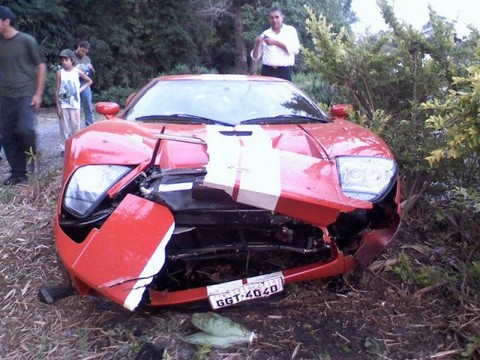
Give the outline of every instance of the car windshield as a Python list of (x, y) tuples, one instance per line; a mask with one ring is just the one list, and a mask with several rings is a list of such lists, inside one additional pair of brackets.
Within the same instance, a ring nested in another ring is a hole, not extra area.
[(126, 120), (148, 122), (198, 123), (227, 125), (278, 123), (282, 124), (316, 122), (325, 122), (329, 119), (318, 106), (296, 87), (289, 82), (230, 80), (179, 79), (174, 80), (159, 80), (144, 93), (142, 97), (128, 107), (123, 115)]

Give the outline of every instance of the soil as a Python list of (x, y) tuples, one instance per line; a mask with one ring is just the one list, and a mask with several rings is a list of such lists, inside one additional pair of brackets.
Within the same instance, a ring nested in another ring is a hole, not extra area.
[[(403, 280), (398, 271), (399, 253), (406, 253), (414, 266), (439, 266), (450, 271), (460, 269), (453, 261), (460, 247), (454, 240), (438, 234), (432, 214), (411, 212), (405, 219), (394, 243), (373, 266), (342, 278), (291, 285), (280, 296), (224, 310), (219, 313), (258, 334), (253, 344), (233, 346), (225, 349), (187, 344), (182, 338), (196, 331), (191, 322), (193, 312), (209, 311), (205, 308), (164, 308), (150, 312), (128, 312), (103, 299), (73, 296), (49, 306), (40, 302), (36, 294), (42, 286), (61, 284), (63, 280), (56, 261), (52, 221), (60, 184), (62, 163), (56, 118), (51, 110), (45, 110), (40, 113), (39, 129), (40, 155), (29, 184), (12, 187), (0, 186), (0, 359), (134, 359), (161, 358), (160, 354), (165, 354), (165, 359), (427, 359), (449, 359), (480, 358), (480, 345), (473, 340), (479, 337), (480, 309), (478, 296), (474, 302), (464, 288), (455, 288), (446, 281), (440, 281), (432, 286), (419, 286)], [(2, 159), (0, 169), (6, 177), (8, 165)]]

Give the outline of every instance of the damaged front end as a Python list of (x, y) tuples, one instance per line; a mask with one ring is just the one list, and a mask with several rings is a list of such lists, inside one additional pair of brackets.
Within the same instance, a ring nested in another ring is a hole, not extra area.
[[(251, 173), (244, 163), (241, 172), (237, 166), (231, 185), (211, 175), (217, 172), (226, 173), (211, 161), (205, 166), (191, 168), (163, 169), (152, 162), (135, 167), (120, 165), (85, 165), (76, 170), (66, 185), (55, 228), (59, 255), (76, 290), (82, 295), (96, 292), (131, 310), (141, 306), (173, 305), (208, 299), (214, 309), (232, 305), (242, 301), (269, 296), (283, 290), (284, 284), (335, 276), (348, 272), (359, 264), (367, 265), (379, 255), (392, 239), (399, 222), (399, 188), (396, 178), (396, 168), (382, 194), (366, 200), (345, 196), (339, 188), (342, 178), (333, 183), (331, 178), (312, 177), (311, 172), (297, 170), (297, 183), (285, 185), (288, 175), (277, 175), (283, 182), (274, 196), (271, 192), (266, 202), (262, 201), (264, 193), (251, 185), (243, 185), (240, 172)], [(304, 157), (296, 157), (295, 166), (335, 175), (342, 172), (330, 161)], [(152, 158), (157, 158), (158, 145)], [(322, 193), (321, 199), (311, 194)]]

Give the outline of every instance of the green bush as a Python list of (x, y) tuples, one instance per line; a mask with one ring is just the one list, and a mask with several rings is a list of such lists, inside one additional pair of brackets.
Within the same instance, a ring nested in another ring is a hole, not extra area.
[(345, 95), (341, 91), (342, 89), (323, 80), (316, 74), (302, 73), (294, 73), (293, 78), (293, 82), (314, 100), (318, 103), (327, 105), (331, 105), (335, 103), (343, 103), (347, 101)]
[(397, 265), (392, 269), (396, 274), (400, 276), (403, 281), (424, 287), (433, 285), (441, 283), (448, 281), (452, 279), (443, 269), (433, 266), (428, 266), (414, 267), (410, 259), (406, 253), (402, 251), (399, 255)]
[(173, 69), (167, 72), (162, 73), (159, 75), (173, 75), (194, 74), (216, 74), (219, 72), (215, 69), (212, 69), (202, 65), (195, 65), (193, 66), (185, 64), (177, 64)]
[(55, 93), (55, 83), (56, 73), (59, 69), (59, 65), (51, 65), (47, 67), (46, 84), (43, 99), (43, 106), (48, 107), (52, 107), (56, 106)]
[(97, 94), (94, 94), (94, 102), (106, 101), (107, 102), (115, 102), (123, 106), (125, 103), (129, 95), (137, 91), (136, 89), (121, 87), (110, 87), (108, 90), (102, 91)]

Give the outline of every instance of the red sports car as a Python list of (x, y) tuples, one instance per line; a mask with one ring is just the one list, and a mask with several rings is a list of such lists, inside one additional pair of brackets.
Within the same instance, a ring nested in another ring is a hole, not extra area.
[[(280, 79), (234, 75), (188, 75), (156, 78), (128, 100), (123, 111), (117, 103), (97, 103), (96, 110), (108, 118), (86, 128), (67, 141), (62, 186), (55, 218), (55, 237), (59, 257), (77, 294), (101, 295), (131, 310), (141, 307), (170, 305), (209, 301), (213, 310), (281, 292), (287, 284), (345, 274), (358, 265), (366, 266), (382, 252), (392, 239), (399, 225), (400, 211), (400, 189), (397, 164), (387, 145), (370, 131), (346, 120), (346, 106), (333, 106), (330, 117), (292, 83)], [(61, 295), (44, 288), (42, 297), (50, 303)]]

